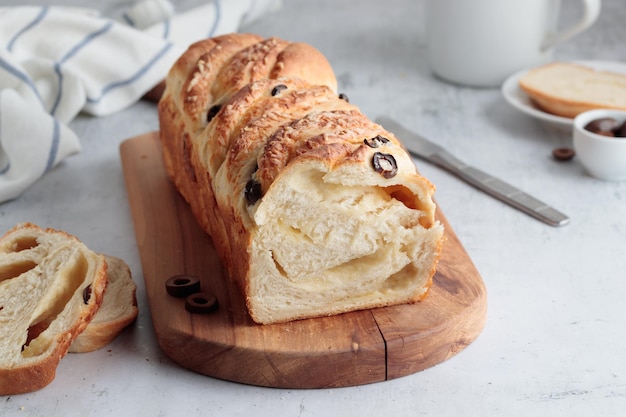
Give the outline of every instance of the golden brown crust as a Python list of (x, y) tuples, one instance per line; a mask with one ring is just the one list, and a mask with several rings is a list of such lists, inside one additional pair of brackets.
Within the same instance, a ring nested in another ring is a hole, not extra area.
[[(355, 109), (357, 108), (340, 99), (326, 86), (312, 86), (300, 80), (283, 78), (275, 81), (268, 79), (257, 81), (240, 90), (227, 105), (224, 113), (217, 116), (215, 122), (215, 129), (207, 132), (209, 139), (204, 147), (211, 152), (204, 151), (205, 158), (210, 156), (210, 172), (215, 172), (224, 164), (224, 169), (228, 174), (227, 178), (230, 183), (239, 184), (243, 176), (248, 177), (253, 169), (253, 164), (263, 149), (265, 141), (258, 138), (271, 138), (278, 127), (298, 120), (314, 111), (319, 111), (326, 108), (341, 109)], [(281, 90), (275, 94), (271, 94), (276, 88)], [(225, 135), (228, 139), (222, 140)], [(235, 189), (235, 195), (239, 191)]]
[(259, 36), (248, 34), (225, 35), (196, 42), (176, 61), (169, 73), (165, 91), (163, 96), (168, 98), (159, 102), (159, 117), (165, 167), (173, 182), (180, 188), (183, 195), (190, 195), (188, 188), (198, 182), (190, 160), (191, 145), (189, 135), (203, 129), (207, 123), (207, 113), (215, 100), (210, 87), (215, 84), (215, 80), (225, 62), (242, 49), (261, 40)]
[[(176, 68), (179, 74), (188, 74), (181, 89), (182, 96), (180, 100), (184, 112), (188, 115), (193, 115), (196, 128), (200, 129), (206, 125), (206, 113), (214, 103), (219, 103), (231, 88), (232, 83), (221, 83), (219, 80), (224, 68), (231, 67), (225, 63), (232, 62), (242, 49), (255, 44), (263, 39), (255, 35), (244, 34), (237, 37), (226, 35), (200, 42), (195, 44), (196, 52), (183, 59), (185, 65), (181, 68)], [(195, 60), (191, 71), (185, 71), (183, 68), (189, 65), (188, 59)], [(216, 86), (222, 86), (226, 91), (221, 90)]]
[(538, 90), (534, 90), (527, 87), (525, 90), (535, 105), (540, 109), (548, 113), (567, 118), (574, 118), (579, 114), (583, 112), (597, 108), (597, 106), (591, 103), (577, 102), (563, 102), (562, 100), (551, 97)]
[(272, 90), (278, 85), (285, 85), (291, 91), (305, 88), (308, 84), (301, 80), (279, 80), (263, 79), (256, 82), (250, 83), (242, 88), (225, 103), (204, 132), (208, 140), (198, 143), (202, 158), (208, 161), (209, 174), (215, 176), (225, 159), (234, 137), (244, 130), (249, 122), (275, 107), (282, 106), (286, 109), (289, 103), (284, 100), (285, 94), (281, 94), (277, 96), (272, 96)]
[[(315, 112), (296, 120), (288, 125), (284, 125), (278, 128), (267, 141), (262, 157), (258, 161), (257, 179), (261, 182), (263, 190), (267, 190), (277, 176), (292, 159), (305, 153), (310, 153), (314, 149), (333, 143), (351, 144), (355, 146), (345, 146), (345, 152), (341, 152), (331, 159), (338, 160), (343, 158), (347, 152), (364, 145), (363, 141), (381, 135), (397, 143), (397, 140), (380, 126), (374, 123), (356, 109), (342, 110), (337, 105), (336, 110)], [(318, 156), (323, 159), (331, 158), (328, 153)]]
[(0, 369), (0, 395), (16, 395), (36, 391), (50, 384), (55, 379), (58, 364), (64, 355), (64, 347), (71, 343), (64, 343), (60, 340), (55, 351), (35, 366), (30, 366), (18, 367), (10, 369)]
[(261, 79), (268, 78), (276, 62), (277, 57), (281, 51), (290, 44), (286, 41), (276, 38), (269, 38), (251, 45), (235, 54), (221, 70), (218, 75), (215, 84), (211, 87), (218, 103), (223, 98), (230, 97), (242, 88), (250, 83)]
[(285, 77), (296, 78), (300, 78), (307, 81), (312, 85), (324, 85), (330, 88), (332, 92), (337, 93), (337, 82), (331, 67), (325, 56), (315, 48), (310, 45), (303, 43), (291, 43), (278, 55), (274, 67), (270, 73), (268, 78), (276, 79)]

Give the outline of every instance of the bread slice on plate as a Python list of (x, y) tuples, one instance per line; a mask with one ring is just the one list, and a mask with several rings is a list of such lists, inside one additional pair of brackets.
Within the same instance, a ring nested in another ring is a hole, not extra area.
[(582, 112), (598, 108), (626, 110), (626, 74), (607, 71), (599, 71), (587, 66), (568, 62), (556, 62), (532, 69), (519, 78), (519, 86), (533, 101), (542, 110), (555, 115), (572, 118)]
[(23, 223), (8, 231), (0, 240), (0, 395), (10, 395), (35, 391), (47, 385), (54, 379), (58, 363), (67, 353), (72, 342), (87, 326), (102, 302), (107, 282), (107, 264), (104, 256), (94, 252), (76, 238), (64, 232), (51, 229), (43, 229), (33, 224)]
[(102, 348), (110, 343), (129, 325), (136, 319), (138, 312), (136, 297), (136, 285), (133, 279), (129, 268), (123, 260), (112, 256), (105, 256), (107, 264), (108, 283), (101, 306), (84, 331), (78, 335), (71, 345), (69, 352), (76, 353), (82, 353), (94, 351)]

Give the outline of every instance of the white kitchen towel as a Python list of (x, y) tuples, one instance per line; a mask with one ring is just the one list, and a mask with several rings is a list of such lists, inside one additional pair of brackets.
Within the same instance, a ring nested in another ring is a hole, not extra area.
[(80, 151), (80, 140), (66, 125), (81, 112), (99, 117), (119, 111), (131, 105), (162, 80), (173, 63), (192, 42), (208, 37), (237, 31), (241, 25), (249, 22), (278, 7), (279, 0), (216, 0), (180, 14), (175, 13), (168, 0), (144, 0), (129, 7), (119, 21), (101, 15), (95, 10), (54, 6), (35, 7), (31, 6), (0, 7), (0, 203), (15, 198), (64, 158)]

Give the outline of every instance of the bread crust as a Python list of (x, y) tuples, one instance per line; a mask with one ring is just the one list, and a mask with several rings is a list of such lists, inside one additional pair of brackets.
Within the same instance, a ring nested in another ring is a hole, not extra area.
[[(66, 299), (67, 303), (62, 310), (53, 304), (36, 307), (42, 311), (32, 323), (28, 317), (16, 316), (18, 308), (23, 302), (19, 295), (15, 295), (20, 302), (11, 303), (7, 298), (0, 299), (0, 314), (10, 314), (13, 319), (4, 322), (3, 326), (17, 325), (18, 334), (4, 335), (5, 341), (10, 337), (22, 341), (23, 345), (13, 343), (4, 345), (0, 368), (0, 395), (11, 395), (31, 392), (42, 388), (47, 385), (54, 379), (59, 361), (66, 355), (71, 344), (78, 334), (82, 332), (100, 307), (107, 284), (107, 266), (104, 256), (97, 254), (90, 250), (75, 237), (64, 232), (50, 228), (42, 229), (31, 223), (23, 223), (9, 230), (0, 240), (0, 257), (4, 266), (13, 263), (32, 263), (32, 267), (26, 271), (17, 270), (18, 275), (12, 274), (0, 280), (0, 292), (10, 293), (30, 274), (70, 274), (63, 275), (50, 285), (54, 286), (53, 291), (61, 291), (61, 299)], [(71, 284), (72, 292), (64, 295), (66, 275), (68, 280), (81, 279)], [(76, 259), (87, 264), (75, 266), (72, 262)], [(64, 252), (69, 252), (68, 259), (60, 258)], [(86, 275), (72, 278), (73, 273)], [(70, 314), (65, 312), (71, 303)], [(25, 320), (26, 326), (18, 324)], [(37, 281), (47, 281), (47, 279), (37, 279)], [(60, 297), (52, 298), (51, 303)], [(44, 268), (51, 264), (50, 270)]]

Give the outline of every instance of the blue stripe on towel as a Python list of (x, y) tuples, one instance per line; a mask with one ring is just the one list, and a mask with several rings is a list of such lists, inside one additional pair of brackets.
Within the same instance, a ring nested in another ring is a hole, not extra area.
[[(9, 170), (11, 166), (10, 159), (7, 158), (6, 165), (7, 166), (1, 167), (0, 168), (0, 175), (2, 175), (6, 174)], [(1, 127), (2, 127), (1, 123), (2, 119), (2, 115), (0, 112), (0, 143), (2, 143), (2, 132)]]
[(136, 24), (134, 20), (133, 20), (126, 12), (122, 14), (122, 17), (126, 22), (129, 26), (134, 27), (136, 26)]
[(15, 43), (20, 36), (42, 21), (48, 12), (49, 8), (48, 6), (43, 6), (38, 14), (33, 21), (32, 21), (15, 34), (8, 44), (6, 49), (11, 53)]
[(100, 96), (95, 98), (87, 97), (87, 102), (92, 104), (96, 104), (101, 101), (104, 96), (111, 91), (116, 89), (133, 83), (142, 76), (164, 55), (173, 46), (171, 43), (167, 43), (153, 58), (148, 61), (146, 65), (142, 67), (134, 74), (130, 77), (126, 79), (114, 82), (109, 84), (102, 89)]
[(53, 126), (52, 141), (45, 169), (45, 173), (53, 166), (57, 156), (59, 143), (60, 139), (60, 128), (59, 121), (55, 118), (53, 118)]
[(57, 77), (58, 82), (57, 83), (57, 94), (54, 101), (49, 114), (54, 115), (57, 109), (61, 99), (62, 94), (63, 82), (63, 75), (61, 71), (61, 66), (58, 62), (54, 64), (54, 71)]
[(6, 166), (2, 168), (0, 168), (0, 175), (2, 175), (6, 174), (9, 170), (11, 166), (10, 161), (8, 161)]
[(163, 35), (163, 39), (168, 39), (170, 33), (171, 21), (168, 17), (163, 23), (164, 26), (163, 31), (164, 29)]
[(0, 68), (2, 68), (29, 86), (36, 96), (43, 107), (43, 101), (38, 91), (31, 78), (27, 74), (12, 66), (9, 62), (5, 60), (0, 57)]
[(208, 34), (208, 37), (213, 37), (217, 29), (219, 22), (221, 18), (221, 4), (220, 0), (216, 0), (214, 1), (215, 9), (215, 15), (216, 13), (215, 19), (213, 25)]
[(111, 22), (107, 22), (103, 27), (87, 35), (67, 52), (61, 59), (54, 64), (54, 70), (57, 76), (58, 82), (58, 86), (57, 95), (50, 112), (54, 116), (62, 97), (63, 76), (61, 69), (61, 65), (72, 57), (81, 49), (88, 44), (94, 39), (109, 31), (114, 24)]

